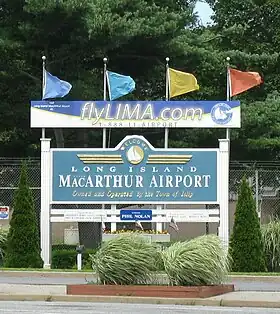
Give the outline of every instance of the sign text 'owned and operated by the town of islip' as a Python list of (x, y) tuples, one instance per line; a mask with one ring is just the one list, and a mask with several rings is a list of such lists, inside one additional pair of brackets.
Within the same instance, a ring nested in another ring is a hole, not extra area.
[(131, 128), (179, 128), (183, 127), (194, 128), (240, 128), (241, 125), (240, 101), (31, 101), (31, 128), (38, 128), (122, 128), (126, 127)]
[(176, 203), (187, 204), (218, 204), (218, 149), (155, 149), (143, 136), (128, 136), (118, 144), (116, 148), (100, 149), (52, 149), (52, 193), (51, 203), (56, 204), (78, 203), (98, 204), (102, 203), (111, 204), (135, 204), (140, 203), (145, 204), (172, 204)]

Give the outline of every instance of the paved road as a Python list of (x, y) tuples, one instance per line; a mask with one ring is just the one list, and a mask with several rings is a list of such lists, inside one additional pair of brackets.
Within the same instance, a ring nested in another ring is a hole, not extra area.
[(274, 282), (268, 283), (270, 282), (264, 282), (260, 281), (254, 282), (247, 281), (249, 282), (237, 281), (233, 281), (235, 288), (235, 290), (246, 291), (280, 291), (280, 283)]
[(232, 284), (233, 282), (235, 286), (235, 290), (246, 291), (276, 291), (280, 292), (280, 282), (272, 282), (270, 283), (266, 282), (259, 280), (261, 281), (251, 281), (253, 282), (247, 281), (246, 282), (240, 281), (232, 281)]
[[(83, 284), (89, 282), (96, 282), (95, 276), (89, 273), (82, 277), (80, 276), (75, 277), (73, 276), (64, 278), (60, 276), (55, 277), (55, 274), (51, 277), (45, 277), (41, 275), (35, 276), (22, 275), (18, 276), (19, 277), (4, 275), (3, 272), (0, 276), (0, 283), (17, 284), (33, 284), (50, 285), (54, 284), (58, 285), (75, 284)], [(245, 281), (247, 282), (237, 280), (233, 281), (236, 290), (247, 291), (280, 291), (280, 282), (273, 282), (269, 283), (269, 282), (262, 281), (261, 278), (257, 281)]]
[(0, 314), (16, 314), (20, 313), (33, 314), (85, 314), (93, 313), (104, 314), (136, 314), (140, 313), (149, 314), (191, 314), (195, 313), (196, 314), (200, 313), (205, 314), (222, 314), (226, 313), (235, 314), (235, 313), (240, 314), (244, 313), (249, 314), (270, 314), (279, 313), (279, 309), (268, 309), (264, 308), (260, 309), (254, 308), (244, 308), (210, 307), (187, 306), (171, 305), (155, 305), (133, 304), (94, 303), (60, 303), (38, 302), (6, 302), (2, 301), (0, 304)]

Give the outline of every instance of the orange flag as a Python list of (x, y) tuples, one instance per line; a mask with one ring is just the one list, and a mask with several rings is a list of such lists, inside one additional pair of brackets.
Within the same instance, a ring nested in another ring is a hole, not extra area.
[(231, 97), (241, 93), (251, 88), (261, 84), (263, 82), (261, 77), (259, 73), (257, 72), (243, 72), (235, 69), (229, 68), (230, 91), (230, 93)]

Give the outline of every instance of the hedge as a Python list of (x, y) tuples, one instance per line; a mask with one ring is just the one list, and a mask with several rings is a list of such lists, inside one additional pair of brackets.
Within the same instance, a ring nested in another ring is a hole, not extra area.
[[(66, 249), (64, 250), (53, 250), (52, 253), (52, 268), (55, 269), (73, 269), (77, 268), (77, 254), (76, 250)], [(88, 255), (94, 255), (96, 252), (96, 250), (88, 250), (82, 254), (82, 268), (85, 269), (92, 269), (90, 256)]]

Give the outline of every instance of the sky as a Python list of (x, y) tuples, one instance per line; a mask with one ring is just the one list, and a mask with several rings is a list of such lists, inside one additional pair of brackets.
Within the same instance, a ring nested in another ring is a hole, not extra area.
[(211, 22), (211, 20), (210, 16), (212, 15), (212, 11), (208, 4), (204, 3), (205, 2), (198, 1), (195, 8), (195, 11), (197, 11), (201, 19), (203, 25), (205, 25), (209, 22)]

